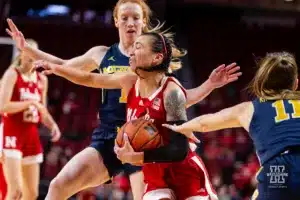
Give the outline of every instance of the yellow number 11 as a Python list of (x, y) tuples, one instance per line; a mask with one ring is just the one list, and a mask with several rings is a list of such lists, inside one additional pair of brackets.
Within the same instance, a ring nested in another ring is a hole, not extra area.
[[(275, 108), (276, 112), (275, 122), (278, 123), (282, 121), (284, 121), (290, 119), (290, 114), (286, 112), (286, 111), (283, 100), (279, 100), (275, 102), (271, 105)], [(300, 116), (300, 101), (298, 100), (289, 100), (288, 103), (292, 105), (293, 109), (292, 118), (299, 118)]]

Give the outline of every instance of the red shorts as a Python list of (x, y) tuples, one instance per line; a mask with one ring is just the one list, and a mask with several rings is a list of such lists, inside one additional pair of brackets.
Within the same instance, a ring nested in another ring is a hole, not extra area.
[(6, 195), (7, 189), (6, 181), (5, 180), (3, 171), (2, 166), (2, 164), (0, 164), (0, 200), (4, 200)]
[(181, 162), (170, 163), (166, 164), (150, 164), (144, 165), (143, 172), (144, 172), (146, 187), (146, 191), (144, 195), (143, 200), (156, 200), (164, 198), (176, 199), (177, 200), (191, 200), (195, 199), (200, 200), (208, 200), (209, 198), (213, 199), (217, 199), (216, 193), (213, 189), (211, 184), (209, 180), (208, 174), (204, 165), (200, 157), (194, 152), (189, 152), (189, 153), (185, 160)]
[(37, 124), (30, 124), (21, 126), (17, 124), (3, 123), (1, 124), (0, 141), (0, 151), (2, 147), (4, 153), (6, 157), (9, 157), (18, 159), (22, 159), (22, 164), (32, 164), (39, 163), (43, 162), (42, 145), (41, 145), (38, 131)]

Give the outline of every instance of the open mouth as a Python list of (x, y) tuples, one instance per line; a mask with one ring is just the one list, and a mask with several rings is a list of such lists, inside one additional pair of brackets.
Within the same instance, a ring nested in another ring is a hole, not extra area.
[(136, 32), (133, 30), (129, 30), (126, 32), (131, 34)]

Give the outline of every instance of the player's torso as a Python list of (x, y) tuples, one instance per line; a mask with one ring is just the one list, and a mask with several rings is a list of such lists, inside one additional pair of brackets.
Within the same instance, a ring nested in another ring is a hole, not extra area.
[[(98, 128), (100, 132), (107, 132), (116, 133), (118, 127), (121, 127), (125, 123), (126, 103), (126, 95), (123, 91), (119, 89), (107, 90), (103, 89), (101, 93), (101, 102), (99, 110), (99, 115), (101, 124)], [(129, 67), (129, 58), (121, 53), (118, 47), (118, 44), (113, 44), (107, 52), (103, 59), (99, 68), (100, 72), (106, 74), (113, 74), (117, 72), (124, 72), (128, 71)]]
[(295, 146), (300, 145), (300, 100), (288, 100), (266, 101), (257, 99), (253, 102), (254, 108), (254, 112), (253, 117), (250, 124), (250, 129), (249, 133), (253, 140), (259, 157), (263, 163), (279, 153), (280, 153), (290, 146)]
[[(42, 100), (43, 85), (41, 81), (40, 76), (38, 73), (33, 73), (30, 77), (26, 77), (16, 70), (17, 72), (17, 80), (14, 86), (11, 101), (15, 102), (33, 100), (31, 101), (36, 101), (41, 102)], [(21, 126), (35, 125), (40, 122), (40, 115), (36, 107), (32, 106), (25, 110), (25, 111), (13, 114), (8, 114), (4, 113), (3, 118), (3, 122), (7, 127), (7, 125), (13, 123), (15, 127), (17, 123), (20, 127)]]
[(165, 89), (171, 78), (166, 77), (162, 82), (161, 86), (147, 98), (142, 98), (139, 93), (139, 81), (137, 81), (133, 88), (131, 88), (127, 98), (127, 121), (133, 120), (142, 117), (146, 119), (150, 119), (154, 123), (158, 130), (160, 135), (163, 137), (163, 143), (166, 144), (168, 143), (169, 139), (168, 131), (162, 127), (162, 124), (167, 122), (166, 119), (166, 111), (164, 107), (164, 97), (163, 99)]

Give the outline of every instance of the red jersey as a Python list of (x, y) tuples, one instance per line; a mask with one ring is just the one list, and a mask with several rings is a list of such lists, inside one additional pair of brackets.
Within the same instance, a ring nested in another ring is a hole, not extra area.
[[(39, 73), (33, 73), (30, 81), (26, 76), (24, 76), (16, 69), (17, 74), (17, 78), (13, 91), (11, 99), (11, 101), (15, 102), (19, 101), (32, 100), (41, 102), (42, 98), (42, 93), (43, 87), (41, 82), (40, 75)], [(13, 126), (19, 125), (17, 126), (19, 127), (36, 126), (36, 124), (40, 122), (40, 116), (37, 109), (33, 105), (32, 107), (25, 111), (13, 114), (4, 114), (3, 119), (4, 124), (7, 125), (13, 124)]]
[[(2, 120), (3, 118), (3, 130), (2, 141), (4, 152), (6, 156), (10, 156), (18, 158), (31, 157), (29, 162), (33, 161), (34, 155), (39, 157), (37, 160), (41, 161), (41, 155), (40, 155), (42, 151), (38, 133), (38, 124), (41, 118), (39, 113), (36, 107), (32, 106), (27, 109), (27, 110), (20, 112), (12, 114), (4, 114)], [(38, 72), (33, 73), (30, 78), (26, 77), (20, 73), (16, 68), (17, 79), (13, 89), (11, 101), (16, 102), (24, 101), (28, 100), (32, 100), (40, 102), (42, 101), (43, 85), (40, 75)]]
[[(178, 200), (183, 200), (192, 197), (197, 197), (206, 198), (211, 192), (214, 197), (215, 194), (211, 187), (206, 170), (200, 158), (191, 149), (184, 161), (167, 163), (147, 163), (143, 165), (144, 180), (146, 184), (146, 192), (143, 199), (153, 199), (153, 197), (168, 198), (172, 199), (173, 193), (166, 190), (167, 188), (172, 190)], [(139, 79), (129, 92), (127, 99), (127, 122), (142, 117), (144, 117), (153, 121), (163, 139), (163, 144), (166, 145), (169, 143), (170, 135), (170, 131), (162, 126), (162, 124), (167, 123), (166, 116), (166, 111), (164, 105), (164, 92), (169, 82), (173, 82), (179, 86), (185, 94), (185, 91), (177, 80), (172, 77), (165, 77), (162, 81), (161, 85), (149, 98), (142, 98), (139, 94)]]
[(137, 81), (133, 88), (131, 88), (127, 98), (127, 122), (144, 116), (145, 118), (153, 121), (158, 130), (160, 135), (161, 135), (163, 140), (163, 144), (168, 144), (169, 140), (169, 131), (165, 128), (161, 125), (167, 122), (166, 117), (166, 111), (164, 107), (164, 92), (169, 82), (173, 82), (179, 85), (185, 93), (185, 91), (174, 77), (165, 77), (162, 81), (161, 85), (150, 97), (146, 98), (142, 98), (139, 94), (139, 81)]

